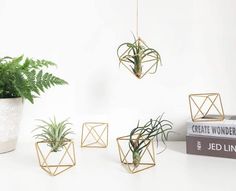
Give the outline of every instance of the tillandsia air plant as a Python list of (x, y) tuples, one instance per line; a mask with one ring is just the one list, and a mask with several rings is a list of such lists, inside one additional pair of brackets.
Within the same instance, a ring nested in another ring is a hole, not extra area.
[(132, 153), (133, 161), (133, 163), (135, 167), (139, 166), (143, 149), (145, 149), (151, 142), (155, 138), (161, 137), (161, 139), (164, 143), (168, 138), (168, 136), (171, 131), (173, 127), (173, 125), (170, 121), (163, 119), (163, 114), (156, 119), (150, 119), (144, 126), (140, 126), (139, 121), (137, 127), (131, 131), (129, 141), (129, 146)]
[[(132, 73), (138, 78), (140, 79), (146, 75), (147, 73), (151, 73), (152, 74), (156, 73), (158, 67), (161, 63), (161, 59), (160, 55), (155, 49), (151, 48), (148, 47), (141, 38), (136, 38), (134, 35), (134, 42), (132, 43), (127, 42), (120, 45), (117, 50), (117, 54), (119, 59), (120, 64), (122, 64)], [(144, 67), (148, 68), (144, 70)]]
[(43, 120), (38, 120), (43, 124), (39, 125), (35, 130), (32, 131), (39, 130), (41, 130), (41, 133), (34, 135), (35, 138), (41, 141), (48, 143), (48, 146), (51, 147), (51, 151), (53, 152), (57, 152), (61, 150), (60, 149), (68, 143), (65, 143), (71, 140), (67, 136), (74, 133), (70, 130), (72, 129), (67, 127), (70, 125), (72, 125), (67, 119), (60, 122), (57, 122), (55, 116), (54, 119), (50, 119), (48, 122)]
[(15, 58), (9, 57), (0, 58), (0, 98), (15, 98), (20, 97), (24, 98), (28, 100), (32, 103), (34, 103), (34, 99), (47, 89), (51, 88), (52, 86), (59, 85), (63, 85), (68, 83), (64, 80), (55, 76), (52, 74), (44, 71), (45, 68), (52, 66), (56, 66), (56, 64), (50, 61), (44, 60), (35, 60), (30, 58), (26, 58), (25, 59), (23, 55)]

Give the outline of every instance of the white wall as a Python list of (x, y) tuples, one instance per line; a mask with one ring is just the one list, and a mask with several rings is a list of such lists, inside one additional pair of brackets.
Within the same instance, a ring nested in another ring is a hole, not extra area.
[(164, 112), (166, 117), (174, 122), (174, 129), (177, 133), (170, 138), (177, 140), (183, 140), (186, 130), (184, 125), (186, 120), (190, 117), (187, 98), (188, 94), (196, 92), (221, 92), (226, 113), (236, 113), (236, 106), (235, 102), (236, 94), (234, 81), (236, 69), (235, 63), (236, 59), (236, 0), (140, 0), (140, 32), (143, 39), (151, 46), (157, 49), (162, 57), (163, 65), (155, 75), (146, 77), (142, 80), (138, 80), (122, 67), (119, 70), (116, 49), (122, 42), (133, 40), (131, 31), (135, 31), (135, 0), (42, 0), (38, 1), (28, 0), (0, 0), (0, 56), (8, 55), (15, 56), (23, 53), (29, 57), (49, 59), (57, 63), (59, 68), (55, 72), (69, 82), (69, 86), (53, 88), (36, 101), (35, 105), (26, 103), (20, 139), (31, 139), (31, 131), (37, 123), (33, 119), (40, 118), (47, 118), (54, 115), (61, 119), (71, 117), (77, 132), (80, 132), (81, 124), (86, 121), (109, 121), (111, 130), (111, 137), (127, 134), (136, 124), (139, 119), (145, 122), (150, 118), (154, 118)]

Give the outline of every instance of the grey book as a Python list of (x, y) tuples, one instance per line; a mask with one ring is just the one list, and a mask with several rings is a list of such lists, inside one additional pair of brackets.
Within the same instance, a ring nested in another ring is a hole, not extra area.
[(231, 158), (232, 158), (236, 159), (236, 139), (232, 139), (226, 138), (228, 139), (216, 137), (196, 136), (187, 136), (186, 139), (186, 150), (188, 154), (202, 155), (218, 157)]
[(225, 116), (225, 118), (223, 121), (215, 122), (187, 122), (187, 135), (197, 135), (206, 136), (220, 137), (227, 138), (236, 138), (236, 116)]

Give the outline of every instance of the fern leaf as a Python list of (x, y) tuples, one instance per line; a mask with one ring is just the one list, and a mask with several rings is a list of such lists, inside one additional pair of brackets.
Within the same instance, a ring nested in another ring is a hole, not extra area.
[(21, 96), (22, 97), (26, 98), (27, 99), (32, 103), (34, 103), (33, 100), (33, 96), (32, 96), (30, 87), (28, 85), (27, 80), (25, 80), (22, 74), (18, 72), (17, 74), (16, 72), (15, 81), (15, 87)]
[(50, 66), (56, 66), (56, 64), (50, 61), (44, 60), (37, 60), (29, 59), (29, 64), (30, 62), (29, 67), (35, 69), (40, 69), (44, 67), (48, 68)]
[(42, 82), (42, 78), (43, 72), (44, 71), (40, 70), (36, 77), (36, 86), (43, 92), (44, 92), (44, 88)]
[(43, 76), (43, 82), (42, 82), (44, 85), (46, 89), (50, 88), (51, 86), (49, 82), (48, 81), (49, 73), (45, 73)]
[(34, 70), (30, 71), (31, 72), (27, 71), (22, 72), (26, 75), (28, 83), (28, 84), (32, 90), (34, 92), (39, 95), (40, 95), (40, 93), (36, 85), (36, 79), (35, 81), (36, 75), (36, 71)]
[(12, 59), (13, 64), (14, 63), (20, 63), (23, 59), (24, 55), (22, 55), (20, 56)]
[(49, 89), (51, 86), (67, 84), (67, 82), (49, 73), (44, 73), (43, 68), (47, 68), (51, 66), (55, 66), (56, 64), (50, 61), (44, 60), (35, 60), (27, 58), (25, 60), (23, 55), (15, 58), (8, 57), (0, 58), (0, 98), (12, 98), (21, 96), (27, 99), (33, 104), (33, 98), (35, 98), (35, 94), (40, 95), (40, 92), (44, 92), (45, 89)]

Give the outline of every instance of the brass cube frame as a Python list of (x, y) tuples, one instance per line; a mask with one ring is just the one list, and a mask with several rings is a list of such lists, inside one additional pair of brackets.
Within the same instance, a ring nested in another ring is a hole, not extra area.
[[(150, 66), (143, 71), (139, 79), (141, 79), (148, 74), (148, 73), (153, 74), (156, 72), (158, 66), (157, 65), (156, 60), (156, 56), (151, 54), (152, 55), (146, 56), (148, 57), (144, 60), (143, 60), (142, 64), (143, 70), (144, 68), (143, 66), (147, 65), (149, 63)], [(127, 48), (120, 56), (121, 57), (120, 61), (120, 65), (121, 64), (126, 68), (136, 77), (137, 77), (134, 73), (131, 68), (132, 68), (131, 65), (132, 65), (129, 60), (125, 56), (129, 51), (130, 53), (131, 48)], [(145, 47), (148, 48), (150, 47), (140, 38), (139, 38), (132, 44), (136, 45), (134, 44), (141, 43), (139, 44)]]
[[(135, 167), (132, 160), (132, 152), (129, 147), (130, 136), (124, 136), (117, 138), (117, 142), (119, 154), (120, 161), (127, 170), (132, 174), (140, 172), (155, 166), (156, 164), (155, 160), (155, 156), (154, 145), (153, 140), (146, 140), (146, 143), (149, 143), (143, 150), (141, 154), (141, 159), (139, 165)], [(135, 140), (135, 139), (136, 138), (132, 139)], [(138, 139), (141, 140), (143, 139)]]
[[(57, 151), (59, 152), (63, 152), (63, 153), (60, 159), (59, 157), (57, 162), (54, 162), (57, 164), (49, 164), (49, 157), (54, 153), (56, 154), (56, 152), (53, 152), (50, 148), (50, 151), (44, 152), (42, 147), (48, 147), (49, 142), (44, 141), (36, 142), (35, 145), (36, 150), (39, 164), (42, 169), (49, 174), (49, 175), (54, 176), (58, 175), (76, 165), (75, 150), (73, 141), (69, 140), (70, 141), (66, 141), (64, 146), (62, 147), (62, 151)], [(69, 160), (70, 161), (65, 161), (66, 156)]]
[[(108, 123), (98, 122), (87, 122), (83, 124), (82, 128), (81, 143), (81, 147), (92, 148), (106, 148), (108, 145)], [(101, 130), (99, 133), (98, 128), (101, 128)], [(92, 141), (88, 139), (91, 138), (92, 140)]]
[[(223, 107), (220, 94), (218, 93), (204, 93), (202, 94), (193, 94), (189, 95), (189, 103), (192, 121), (195, 122), (218, 121), (223, 121), (225, 116), (224, 113)], [(215, 114), (208, 114), (214, 109)], [(197, 99), (201, 98), (201, 102), (196, 100)], [(196, 112), (194, 112), (194, 109), (196, 109)], [(205, 108), (205, 109), (202, 108), (206, 107)]]

